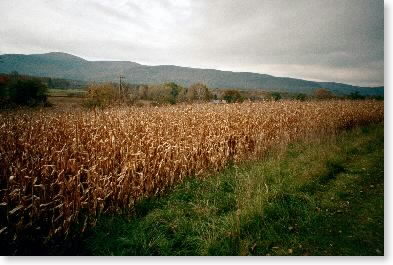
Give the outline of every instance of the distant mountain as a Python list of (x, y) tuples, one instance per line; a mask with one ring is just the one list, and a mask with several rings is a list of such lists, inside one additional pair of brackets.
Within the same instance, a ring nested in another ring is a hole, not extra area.
[(134, 62), (122, 61), (88, 61), (70, 54), (55, 52), (54, 53), (25, 55), (19, 54), (5, 54), (0, 56), (0, 73), (9, 73), (16, 71), (22, 74), (47, 77), (87, 81), (117, 81), (120, 75), (125, 76), (126, 82), (137, 84), (154, 84), (166, 82), (175, 82), (184, 86), (188, 86), (197, 82), (202, 82), (213, 88), (232, 88), (271, 91), (294, 92), (310, 93), (318, 88), (326, 88), (337, 94), (345, 95), (357, 91), (363, 95), (383, 95), (384, 91), (384, 87), (380, 87), (374, 88), (353, 86), (344, 84), (327, 82), (317, 82), (291, 78), (279, 77), (275, 77), (270, 75), (244, 72), (239, 72), (223, 71), (212, 69), (202, 69), (174, 66), (170, 65), (152, 66), (142, 65)]

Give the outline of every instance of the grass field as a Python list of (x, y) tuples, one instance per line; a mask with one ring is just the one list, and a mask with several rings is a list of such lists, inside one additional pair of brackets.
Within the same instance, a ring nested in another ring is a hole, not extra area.
[(291, 144), (286, 151), (272, 152), (268, 158), (231, 167), (218, 174), (210, 176), (205, 179), (189, 179), (165, 195), (143, 200), (136, 205), (134, 217), (102, 216), (96, 226), (80, 244), (68, 250), (74, 254), (113, 255), (384, 255), (384, 140), (383, 125), (374, 125), (347, 131), (335, 137), (329, 137)]
[(83, 97), (87, 94), (86, 90), (78, 89), (49, 89), (48, 94), (49, 97)]
[(61, 111), (73, 111), (78, 110), (82, 111), (86, 109), (83, 106), (85, 99), (86, 98), (80, 97), (54, 96), (56, 97), (49, 96), (48, 99), (49, 103), (53, 105), (53, 109)]

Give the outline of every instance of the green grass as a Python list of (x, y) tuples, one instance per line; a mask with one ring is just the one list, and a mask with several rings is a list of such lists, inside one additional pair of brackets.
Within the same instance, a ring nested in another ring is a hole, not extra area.
[(78, 246), (77, 254), (106, 255), (384, 255), (384, 144), (383, 125), (373, 125), (368, 127), (354, 129), (334, 137), (328, 137), (300, 143), (293, 143), (283, 152), (272, 152), (264, 160), (249, 162), (228, 168), (220, 173), (201, 179), (191, 178), (178, 185), (165, 195), (140, 201), (136, 206), (134, 216), (102, 216), (94, 229), (90, 231)]
[(48, 96), (53, 97), (82, 97), (86, 94), (86, 90), (80, 89), (49, 89), (48, 92)]

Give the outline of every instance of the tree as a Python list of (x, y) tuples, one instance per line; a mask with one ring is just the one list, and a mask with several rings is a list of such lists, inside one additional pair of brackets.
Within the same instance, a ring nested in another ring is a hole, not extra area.
[(273, 92), (272, 94), (271, 92), (271, 97), (276, 101), (281, 100), (279, 99), (283, 99), (282, 98), (281, 94), (277, 92)]
[(9, 75), (11, 79), (11, 80), (15, 80), (15, 81), (21, 78), (20, 77), (20, 76), (18, 72), (16, 71), (12, 71)]
[(203, 99), (206, 101), (210, 101), (213, 97), (212, 93), (210, 92), (207, 86), (205, 86), (203, 90)]
[(0, 102), (6, 100), (7, 94), (7, 85), (8, 81), (6, 76), (0, 76)]
[(148, 93), (149, 87), (146, 85), (140, 85), (138, 90), (140, 99), (147, 100), (148, 98)]
[(171, 101), (171, 97), (172, 97), (170, 93), (171, 92), (171, 88), (167, 86), (163, 85), (149, 85), (148, 92), (148, 99), (156, 102), (157, 103), (167, 103)]
[(365, 99), (365, 96), (361, 95), (358, 91), (355, 92), (349, 93), (351, 94), (347, 97), (350, 99), (355, 100), (361, 100)]
[(114, 103), (117, 99), (118, 95), (117, 91), (117, 87), (113, 84), (109, 83), (105, 83), (99, 84), (93, 83), (88, 86), (87, 93), (87, 98), (86, 105), (90, 107), (106, 107)]
[(224, 92), (223, 99), (226, 100), (228, 103), (241, 102), (244, 100), (239, 91), (235, 90), (227, 90)]
[(198, 92), (197, 88), (193, 85), (191, 86), (187, 89), (187, 93), (186, 98), (190, 101), (194, 101), (198, 100)]
[(48, 88), (54, 88), (54, 84), (53, 83), (52, 78), (49, 78), (47, 84)]
[(175, 104), (177, 101), (177, 97), (179, 94), (181, 90), (181, 87), (175, 83), (173, 82), (169, 82), (171, 83), (167, 83), (164, 85), (170, 89), (170, 96), (171, 94), (170, 102), (171, 104)]
[(38, 104), (47, 102), (47, 85), (43, 84), (41, 80), (37, 79), (33, 79), (23, 80), (20, 79), (11, 83), (9, 87), (9, 93), (11, 101), (17, 104), (24, 105), (28, 105), (33, 106)]
[(330, 91), (326, 89), (322, 88), (318, 89), (314, 91), (314, 96), (319, 99), (330, 99), (334, 97), (333, 93)]
[(190, 100), (209, 101), (213, 98), (213, 96), (209, 89), (205, 84), (201, 83), (193, 83), (188, 90), (187, 97)]
[(300, 94), (297, 94), (295, 98), (296, 100), (305, 101), (307, 97), (307, 95), (303, 93), (298, 93)]

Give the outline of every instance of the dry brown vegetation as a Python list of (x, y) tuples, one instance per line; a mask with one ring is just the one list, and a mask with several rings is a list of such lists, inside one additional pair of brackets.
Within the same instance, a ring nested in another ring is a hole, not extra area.
[(0, 240), (18, 240), (28, 234), (47, 239), (66, 236), (73, 224), (78, 224), (82, 230), (94, 222), (99, 213), (132, 210), (135, 201), (143, 197), (159, 193), (188, 176), (198, 176), (211, 170), (219, 170), (230, 163), (259, 158), (271, 147), (298, 139), (334, 133), (341, 129), (384, 120), (383, 101), (330, 101), (308, 102), (285, 101), (221, 105), (203, 104), (170, 106), (158, 108), (115, 108), (102, 111), (17, 111), (0, 113)]

